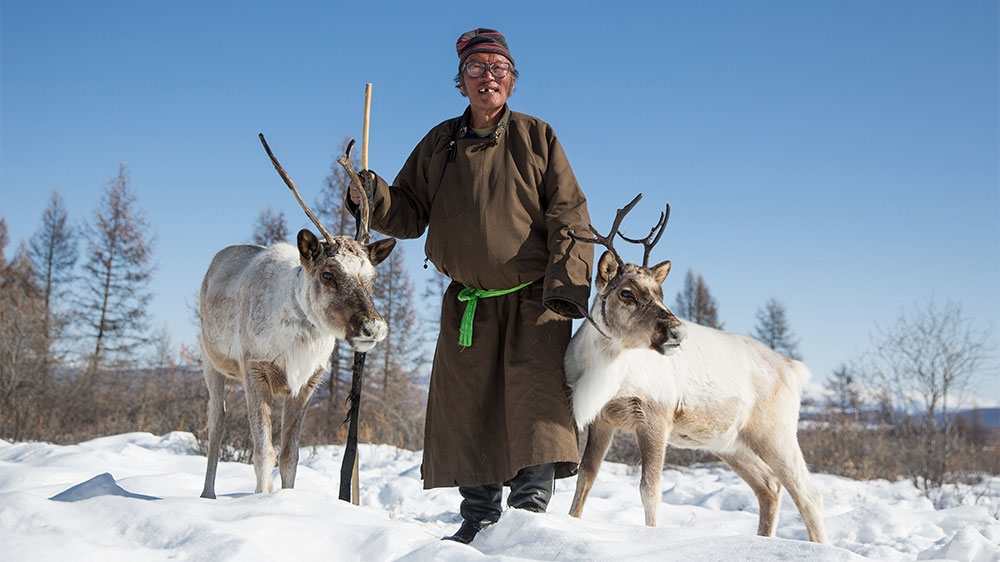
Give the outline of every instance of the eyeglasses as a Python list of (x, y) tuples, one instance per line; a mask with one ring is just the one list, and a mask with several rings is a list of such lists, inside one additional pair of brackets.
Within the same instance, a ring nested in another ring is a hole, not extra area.
[(486, 63), (477, 61), (466, 63), (463, 67), (463, 71), (468, 77), (477, 78), (481, 76), (489, 69), (494, 78), (499, 79), (506, 77), (511, 70), (511, 64), (507, 62), (500, 62)]

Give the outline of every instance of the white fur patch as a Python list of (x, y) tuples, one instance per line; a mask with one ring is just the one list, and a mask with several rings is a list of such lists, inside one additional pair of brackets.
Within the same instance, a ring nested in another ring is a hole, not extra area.
[(335, 256), (335, 260), (339, 263), (345, 272), (350, 275), (355, 275), (363, 279), (371, 279), (375, 274), (375, 270), (369, 260), (360, 256), (350, 253), (340, 253)]
[[(776, 384), (786, 384), (798, 395), (810, 371), (800, 362), (787, 360), (757, 341), (742, 335), (728, 333), (683, 321), (687, 334), (676, 353), (665, 356), (650, 350), (616, 350), (615, 342), (597, 333), (593, 327), (584, 323), (570, 342), (565, 360), (565, 368), (572, 395), (573, 415), (580, 429), (591, 423), (610, 400), (623, 396), (641, 395), (673, 409), (682, 403), (687, 407), (710, 407), (732, 397), (748, 407), (771, 394)], [(776, 381), (775, 373), (784, 379)]]

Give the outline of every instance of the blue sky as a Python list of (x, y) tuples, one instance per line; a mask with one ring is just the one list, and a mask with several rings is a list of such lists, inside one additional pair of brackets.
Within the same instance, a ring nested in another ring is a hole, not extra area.
[[(1000, 104), (998, 100), (998, 5), (996, 1), (688, 2), (290, 2), (23, 2), (0, 4), (0, 208), (15, 244), (37, 231), (52, 188), (60, 190), (75, 221), (87, 218), (121, 162), (127, 163), (138, 200), (158, 238), (152, 324), (169, 329), (175, 344), (196, 342), (189, 310), (211, 256), (226, 244), (247, 241), (260, 211), (269, 205), (284, 211), (292, 231), (311, 226), (272, 168), (256, 138), (261, 131), (308, 201), (314, 201), (346, 135), (361, 139), (364, 84), (373, 83), (369, 166), (391, 179), (426, 130), (466, 107), (452, 81), (458, 67), (453, 43), (462, 32), (483, 25), (505, 33), (521, 75), (510, 105), (553, 124), (588, 198), (595, 226), (606, 231), (616, 210), (641, 191), (645, 197), (626, 222), (634, 234), (645, 234), (666, 202), (673, 206), (670, 224), (652, 259), (671, 259), (675, 268), (664, 289), (670, 306), (689, 268), (706, 279), (728, 331), (752, 332), (756, 312), (772, 297), (784, 304), (801, 353), (818, 381), (869, 348), (873, 330), (927, 299), (957, 301), (972, 322), (1000, 334)], [(984, 397), (1000, 400), (996, 354), (980, 378)], [(423, 281), (422, 239), (404, 244), (415, 282)]]

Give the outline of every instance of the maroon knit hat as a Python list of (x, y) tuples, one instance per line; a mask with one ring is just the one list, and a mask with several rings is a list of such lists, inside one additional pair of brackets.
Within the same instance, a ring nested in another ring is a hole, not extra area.
[(506, 41), (503, 35), (499, 32), (495, 30), (486, 28), (478, 28), (462, 34), (456, 43), (456, 49), (461, 65), (469, 55), (476, 53), (492, 53), (499, 54), (510, 60), (513, 66), (514, 60), (511, 55)]

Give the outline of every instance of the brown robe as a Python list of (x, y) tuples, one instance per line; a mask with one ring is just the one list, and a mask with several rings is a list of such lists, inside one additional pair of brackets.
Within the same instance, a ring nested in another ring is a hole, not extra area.
[[(586, 236), (590, 222), (586, 201), (563, 150), (551, 127), (540, 119), (506, 109), (494, 136), (483, 140), (468, 131), (468, 113), (435, 126), (414, 149), (391, 187), (378, 177), (371, 209), (373, 229), (396, 238), (416, 238), (426, 232), (425, 254), (439, 270), (453, 280), (443, 299), (440, 330), (432, 370), (427, 409), (423, 469), (425, 488), (505, 482), (525, 466), (556, 462), (556, 477), (574, 475), (579, 458), (576, 433), (570, 412), (562, 360), (571, 332), (571, 320), (547, 308), (554, 303), (563, 314), (580, 317), (570, 302), (585, 311), (589, 297), (593, 247), (570, 239), (569, 230)], [(464, 285), (484, 289), (510, 289), (528, 281), (530, 286), (506, 295), (479, 299), (475, 316), (471, 348), (458, 345), (459, 324), (466, 305), (456, 299)]]

